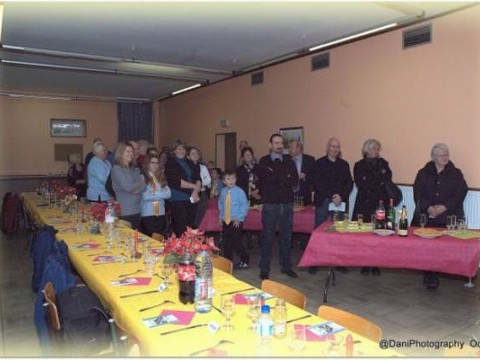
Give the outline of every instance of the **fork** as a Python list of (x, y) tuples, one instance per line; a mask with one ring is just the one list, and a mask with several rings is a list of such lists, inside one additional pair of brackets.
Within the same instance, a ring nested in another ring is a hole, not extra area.
[(119, 278), (128, 276), (136, 274), (140, 272), (144, 272), (143, 271), (142, 269), (139, 269), (135, 271), (130, 273), (118, 275)]
[(146, 311), (163, 305), (166, 304), (170, 303), (171, 304), (175, 304), (175, 302), (170, 300), (164, 300), (164, 301), (158, 304), (143, 308), (138, 310), (140, 312)]
[(202, 353), (213, 349), (223, 344), (233, 344), (235, 343), (229, 340), (223, 339), (219, 341), (214, 345), (210, 347), (206, 348), (190, 353), (189, 356), (194, 356)]

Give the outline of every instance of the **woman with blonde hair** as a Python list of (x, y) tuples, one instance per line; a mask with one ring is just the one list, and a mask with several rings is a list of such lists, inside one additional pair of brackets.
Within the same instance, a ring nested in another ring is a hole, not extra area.
[(160, 169), (160, 159), (158, 154), (153, 154), (153, 153), (145, 157), (143, 164), (143, 168), (146, 185), (146, 188), (142, 195), (141, 210), (141, 224), (143, 232), (149, 236), (155, 233), (163, 234), (166, 226), (165, 207), (165, 200), (171, 197), (171, 191), (167, 184), (167, 180), (164, 174)]
[(142, 194), (146, 187), (144, 179), (137, 167), (135, 167), (134, 156), (134, 150), (131, 144), (124, 142), (120, 142), (117, 147), (115, 154), (115, 164), (112, 170), (112, 183), (116, 196), (117, 200), (120, 204), (121, 208), (121, 214), (120, 218), (129, 221), (133, 227), (140, 230), (140, 206), (142, 198)]

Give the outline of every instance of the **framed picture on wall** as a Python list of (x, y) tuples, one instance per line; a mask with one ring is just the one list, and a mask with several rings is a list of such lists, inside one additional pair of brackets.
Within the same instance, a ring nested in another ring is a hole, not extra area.
[(283, 147), (287, 148), (290, 141), (295, 140), (300, 141), (303, 145), (304, 143), (304, 128), (302, 127), (290, 127), (286, 128), (280, 128), (280, 133), (283, 137), (285, 142)]
[(54, 119), (52, 118), (50, 122), (50, 135), (53, 137), (86, 137), (86, 120), (76, 119)]

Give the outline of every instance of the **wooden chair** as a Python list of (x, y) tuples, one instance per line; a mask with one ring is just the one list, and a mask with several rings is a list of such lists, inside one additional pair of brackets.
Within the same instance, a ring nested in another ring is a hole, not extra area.
[(379, 326), (372, 322), (366, 319), (352, 313), (333, 307), (326, 305), (321, 305), (318, 309), (317, 315), (322, 318), (333, 321), (338, 324), (371, 340), (378, 343), (382, 338), (382, 330)]
[(213, 267), (230, 274), (234, 273), (233, 272), (233, 264), (230, 260), (219, 255), (214, 255), (212, 258)]
[(50, 351), (52, 355), (57, 354), (61, 354), (63, 350), (63, 342), (62, 329), (58, 311), (56, 304), (56, 295), (55, 290), (51, 282), (47, 282), (42, 292), (44, 296), (45, 302), (43, 305), (47, 308), (47, 323), (49, 331), (49, 335), (51, 343)]
[(153, 233), (151, 237), (152, 237), (152, 239), (162, 242), (164, 241), (164, 238), (162, 234), (158, 233)]
[(261, 289), (266, 292), (279, 298), (283, 299), (287, 302), (302, 309), (305, 309), (306, 303), (306, 296), (301, 292), (295, 289), (278, 282), (268, 279), (264, 279), (261, 284)]
[(120, 326), (116, 320), (113, 317), (108, 320), (111, 332), (113, 349), (116, 356), (141, 356), (140, 350), (139, 343), (138, 339), (134, 336), (128, 333), (124, 328)]

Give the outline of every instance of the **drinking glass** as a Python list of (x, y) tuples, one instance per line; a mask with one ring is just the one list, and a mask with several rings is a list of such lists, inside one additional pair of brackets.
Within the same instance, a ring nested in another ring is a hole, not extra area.
[(233, 327), (231, 323), (231, 319), (235, 312), (234, 305), (234, 300), (232, 295), (223, 295), (221, 301), (221, 311), (225, 318), (225, 323), (223, 327), (225, 330), (229, 330), (233, 329)]
[(173, 271), (173, 265), (171, 264), (166, 263), (162, 263), (161, 268), (161, 275), (164, 279), (164, 284), (167, 288), (170, 284), (170, 277)]
[(304, 350), (306, 343), (306, 325), (298, 325), (292, 324), (287, 326), (287, 330), (288, 348), (294, 352), (300, 352)]
[(247, 316), (251, 319), (251, 323), (249, 329), (255, 331), (256, 331), (259, 317), (260, 317), (261, 309), (262, 297), (258, 295), (253, 295), (255, 296), (249, 296), (247, 297), (248, 305), (248, 311)]
[(448, 231), (452, 230), (452, 215), (447, 215), (446, 220), (446, 227)]
[(457, 229), (461, 232), (463, 232), (466, 228), (466, 222), (464, 218), (458, 218), (457, 221)]
[(359, 227), (362, 227), (363, 225), (363, 214), (358, 214), (357, 217), (357, 222)]
[(145, 270), (149, 275), (153, 275), (155, 272), (155, 266), (157, 261), (157, 257), (153, 254), (148, 251), (144, 255), (144, 260)]
[(423, 213), (419, 215), (419, 221), (421, 228), (424, 228), (427, 223), (427, 215)]

